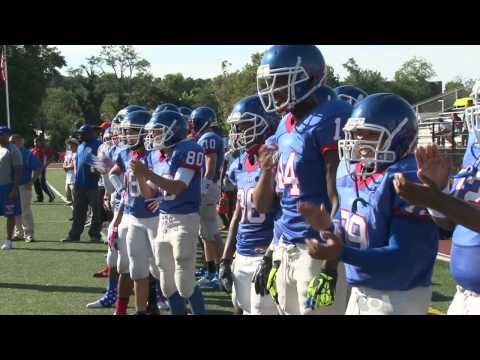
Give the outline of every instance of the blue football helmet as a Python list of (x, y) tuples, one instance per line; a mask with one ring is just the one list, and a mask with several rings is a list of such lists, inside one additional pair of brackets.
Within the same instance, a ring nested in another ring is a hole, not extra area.
[(272, 134), (276, 129), (280, 118), (276, 112), (266, 112), (258, 95), (252, 95), (244, 98), (235, 104), (231, 113), (226, 122), (230, 125), (229, 143), (232, 150), (248, 150), (257, 145), (263, 144), (266, 138)]
[(267, 112), (271, 112), (276, 111), (281, 113), (286, 110), (290, 111), (298, 104), (309, 97), (317, 88), (323, 84), (326, 73), (326, 67), (324, 58), (319, 49), (313, 45), (277, 45), (272, 47), (264, 53), (257, 71), (257, 91), (264, 107)]
[(175, 105), (170, 103), (166, 103), (158, 106), (157, 107), (154, 112), (154, 113), (167, 110), (178, 112), (179, 110), (179, 108)]
[(161, 150), (167, 148), (169, 148), (186, 139), (188, 132), (188, 124), (183, 115), (178, 112), (167, 110), (159, 112), (153, 114), (150, 120), (145, 126), (145, 130), (147, 133), (144, 144), (146, 150)]
[(141, 110), (146, 111), (146, 108), (143, 107), (138, 105), (128, 105), (128, 106), (120, 110), (113, 119), (111, 127), (112, 131), (112, 139), (113, 143), (117, 145), (121, 143), (122, 142), (122, 138), (120, 125), (121, 123), (126, 117), (130, 112)]
[(339, 86), (334, 89), (339, 99), (347, 102), (353, 106), (355, 106), (357, 102), (361, 101), (362, 100), (368, 96), (368, 94), (363, 90), (355, 86), (351, 85), (342, 85), (344, 86)]
[(312, 96), (316, 99), (317, 103), (320, 104), (324, 102), (332, 101), (337, 99), (337, 95), (333, 89), (329, 87), (324, 85), (325, 86), (321, 86), (316, 89)]
[(215, 111), (208, 107), (202, 106), (194, 109), (190, 115), (191, 129), (195, 135), (198, 134), (205, 129), (210, 127), (217, 126), (217, 119)]
[(193, 110), (188, 107), (184, 106), (180, 106), (178, 109), (178, 110), (185, 118), (188, 121), (189, 118), (192, 111)]
[[(415, 112), (410, 104), (400, 96), (389, 93), (381, 93), (368, 96), (356, 105), (343, 130), (345, 134), (345, 139), (339, 141), (339, 157), (346, 162), (349, 173), (352, 173), (352, 164), (359, 163), (363, 164), (362, 176), (369, 176), (383, 169), (389, 164), (395, 163), (413, 152), (416, 147), (418, 138), (418, 128)], [(372, 134), (378, 134), (374, 140), (370, 134), (367, 139), (363, 132), (362, 138), (358, 139), (358, 131), (367, 131)]]
[[(128, 113), (127, 115), (121, 123), (120, 127), (122, 131), (122, 135), (121, 139), (123, 143), (131, 148), (135, 148), (143, 145), (145, 134), (144, 126), (147, 124), (151, 117), (150, 112), (143, 110), (138, 110)], [(132, 135), (132, 129), (134, 133)]]

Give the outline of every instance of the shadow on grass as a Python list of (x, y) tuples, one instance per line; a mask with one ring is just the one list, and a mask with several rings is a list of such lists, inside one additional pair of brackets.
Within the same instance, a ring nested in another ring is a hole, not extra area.
[(106, 253), (106, 249), (97, 250), (89, 249), (68, 249), (54, 248), (56, 249), (50, 248), (14, 248), (14, 251), (36, 251), (57, 252), (68, 252), (89, 253)]
[(453, 296), (446, 296), (436, 291), (433, 291), (432, 296), (432, 301), (436, 302), (445, 301), (451, 301), (453, 298)]
[(45, 292), (60, 292), (83, 293), (88, 293), (97, 294), (102, 293), (105, 289), (101, 287), (92, 287), (70, 286), (47, 285), (31, 284), (9, 283), (0, 283), (0, 288), (8, 289), (12, 289), (33, 290)]

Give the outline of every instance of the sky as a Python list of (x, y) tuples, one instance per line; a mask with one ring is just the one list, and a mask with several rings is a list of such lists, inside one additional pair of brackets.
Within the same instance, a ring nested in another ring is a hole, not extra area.
[[(478, 63), (480, 59), (480, 45), (326, 45), (322, 46), (318, 45), (327, 63), (334, 67), (336, 73), (342, 78), (347, 74), (342, 66), (351, 56), (355, 59), (361, 68), (380, 71), (387, 79), (392, 79), (395, 72), (404, 62), (415, 56), (423, 57), (432, 64), (437, 75), (433, 80), (446, 82), (458, 77), (480, 79), (480, 73)], [(181, 72), (185, 77), (202, 78), (210, 78), (220, 74), (222, 61), (227, 60), (231, 63), (231, 70), (236, 70), (241, 68), (250, 61), (251, 54), (268, 49), (269, 45), (133, 45), (138, 53), (151, 63), (151, 72), (156, 76), (162, 77), (166, 74)], [(101, 49), (100, 45), (54, 45), (60, 50), (67, 62), (67, 67), (77, 67), (85, 62), (85, 58), (98, 54)], [(62, 72), (67, 72), (65, 67)]]

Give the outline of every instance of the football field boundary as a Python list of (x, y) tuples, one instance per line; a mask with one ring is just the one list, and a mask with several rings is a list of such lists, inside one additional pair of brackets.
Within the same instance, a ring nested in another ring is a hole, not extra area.
[[(51, 183), (47, 181), (47, 184), (52, 190), (63, 202), (68, 203), (68, 202), (65, 196), (56, 189)], [(47, 169), (49, 170), (57, 170), (60, 168), (58, 167), (52, 167), (52, 166)], [(73, 210), (73, 206), (69, 206), (72, 210)]]

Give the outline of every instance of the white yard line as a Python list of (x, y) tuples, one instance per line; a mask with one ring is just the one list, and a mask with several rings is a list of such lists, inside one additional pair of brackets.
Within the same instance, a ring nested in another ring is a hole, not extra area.
[[(47, 181), (47, 185), (51, 188), (54, 193), (59, 196), (62, 200), (63, 201), (66, 203), (68, 203), (67, 199), (53, 186)], [(69, 206), (72, 210), (73, 210), (73, 206)]]

